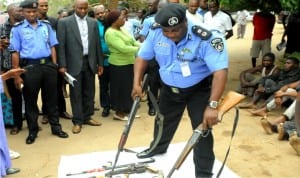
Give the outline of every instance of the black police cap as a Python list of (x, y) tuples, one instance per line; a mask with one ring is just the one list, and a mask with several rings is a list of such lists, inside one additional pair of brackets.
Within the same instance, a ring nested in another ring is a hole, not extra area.
[(36, 9), (38, 6), (38, 2), (35, 0), (25, 0), (20, 3), (20, 7), (25, 8), (31, 8)]
[(186, 18), (186, 7), (183, 6), (183, 5), (176, 3), (169, 3), (159, 10), (157, 14), (155, 16), (155, 22), (159, 24), (164, 27), (172, 27), (183, 22)]

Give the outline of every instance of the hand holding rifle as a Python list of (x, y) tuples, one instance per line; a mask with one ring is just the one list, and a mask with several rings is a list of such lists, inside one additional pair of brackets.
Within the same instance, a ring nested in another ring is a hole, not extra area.
[[(116, 155), (114, 164), (112, 168), (112, 172), (113, 172), (118, 160), (120, 152), (123, 151), (125, 145), (130, 131), (131, 127), (137, 111), (138, 110), (141, 98), (140, 95), (136, 95), (138, 96), (135, 96), (134, 102), (131, 109), (130, 114), (129, 113), (127, 124), (126, 124), (120, 139), (118, 146), (118, 150)], [(140, 90), (141, 94), (145, 89), (147, 85), (147, 74), (145, 74), (144, 77), (142, 84), (141, 91)]]

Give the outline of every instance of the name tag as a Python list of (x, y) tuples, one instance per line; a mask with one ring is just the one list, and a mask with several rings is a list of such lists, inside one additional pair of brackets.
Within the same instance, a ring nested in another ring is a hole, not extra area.
[(180, 65), (183, 77), (187, 77), (191, 75), (191, 72), (189, 67), (189, 63), (187, 62), (181, 62)]

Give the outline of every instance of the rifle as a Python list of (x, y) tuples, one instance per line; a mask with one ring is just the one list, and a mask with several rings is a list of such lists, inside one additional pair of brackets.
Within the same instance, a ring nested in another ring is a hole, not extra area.
[[(128, 118), (127, 124), (126, 124), (122, 134), (118, 145), (118, 150), (115, 159), (115, 161), (112, 168), (112, 172), (113, 172), (119, 157), (120, 152), (123, 151), (125, 145), (131, 128), (132, 124), (139, 106), (141, 98), (138, 95), (135, 99), (133, 104), (129, 115)], [(145, 74), (142, 83), (142, 91), (144, 91), (147, 85), (147, 76), (149, 75)]]
[[(172, 175), (176, 168), (178, 170), (192, 149), (195, 145), (200, 139), (201, 137), (205, 137), (208, 136), (208, 135), (211, 130), (212, 129), (203, 130), (202, 124), (200, 124), (193, 132), (192, 136), (191, 136), (180, 155), (172, 168), (169, 173), (168, 172), (167, 178), (171, 178)], [(233, 107), (237, 104), (243, 99), (245, 98), (245, 96), (235, 92), (231, 91), (229, 91), (222, 101), (219, 107), (218, 108), (218, 113), (219, 121), (221, 121), (224, 114)], [(237, 122), (236, 121), (234, 125), (235, 127)], [(237, 113), (236, 117), (238, 115), (238, 111)], [(227, 156), (229, 152), (228, 150), (227, 154)], [(224, 165), (226, 158), (223, 164)], [(223, 167), (223, 166), (222, 166), (221, 171)]]
[[(102, 168), (97, 168), (86, 170), (79, 172), (67, 173), (66, 176), (72, 176), (86, 174), (96, 172), (101, 172), (109, 170), (113, 169), (112, 168), (112, 166), (109, 166), (103, 165)], [(145, 161), (134, 163), (125, 164), (116, 166), (115, 168), (121, 168), (123, 169), (127, 167), (132, 167), (136, 165), (144, 165), (148, 163), (152, 163), (155, 162), (155, 159), (151, 158), (150, 159)], [(110, 174), (115, 175), (115, 174), (110, 173)]]
[[(158, 174), (157, 178), (163, 178), (164, 176), (161, 170), (159, 170), (149, 166), (147, 163), (150, 163), (156, 161), (152, 158), (148, 161), (140, 162), (127, 164), (118, 166), (115, 167), (117, 168), (113, 171), (110, 171), (105, 174), (105, 177), (111, 177), (114, 175), (122, 174), (126, 174), (143, 173), (147, 171), (147, 170), (153, 173), (154, 173)], [(110, 168), (112, 167), (107, 167)]]

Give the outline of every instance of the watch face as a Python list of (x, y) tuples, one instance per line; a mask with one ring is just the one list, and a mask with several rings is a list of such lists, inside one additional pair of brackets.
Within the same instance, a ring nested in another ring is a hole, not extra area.
[(214, 108), (214, 109), (218, 107), (218, 102), (216, 101), (210, 101), (209, 103), (209, 107)]

